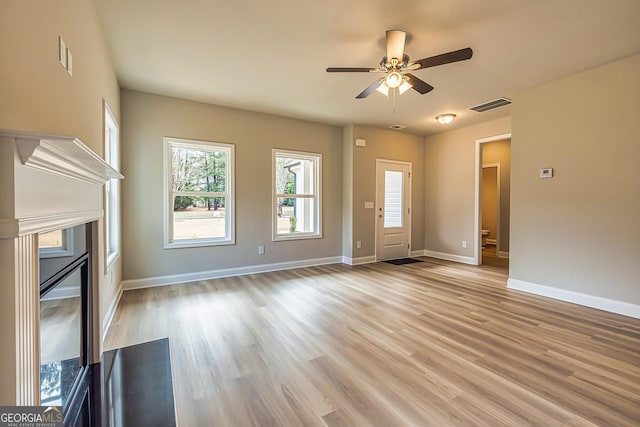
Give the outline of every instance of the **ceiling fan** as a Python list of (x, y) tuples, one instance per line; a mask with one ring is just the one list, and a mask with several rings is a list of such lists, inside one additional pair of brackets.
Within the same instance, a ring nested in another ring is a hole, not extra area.
[(470, 47), (414, 61), (410, 60), (409, 56), (404, 52), (406, 32), (399, 30), (387, 30), (386, 35), (386, 55), (382, 58), (379, 68), (365, 68), (331, 67), (327, 68), (326, 72), (357, 72), (384, 73), (385, 75), (377, 80), (355, 97), (359, 99), (365, 98), (376, 90), (388, 96), (390, 90), (398, 89), (400, 95), (411, 88), (423, 95), (434, 89), (434, 87), (408, 72), (470, 59), (474, 53)]

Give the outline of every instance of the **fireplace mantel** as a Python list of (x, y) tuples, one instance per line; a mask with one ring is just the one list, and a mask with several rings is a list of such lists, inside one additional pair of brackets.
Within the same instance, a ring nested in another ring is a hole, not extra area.
[(12, 176), (3, 177), (0, 187), (3, 195), (11, 195), (14, 201), (2, 199), (3, 205), (12, 205), (13, 209), (0, 210), (0, 239), (11, 238), (77, 225), (102, 217), (101, 190), (96, 192), (96, 186), (100, 186), (110, 179), (123, 179), (122, 175), (75, 137), (0, 130), (0, 139), (1, 167), (7, 172), (12, 171)]
[(0, 354), (0, 405), (39, 405), (39, 369), (39, 276), (38, 233), (90, 223), (92, 228), (92, 264), (91, 319), (92, 351), (90, 363), (99, 361), (101, 349), (101, 317), (99, 311), (101, 264), (98, 254), (102, 252), (103, 185), (110, 179), (124, 177), (78, 139), (73, 137), (0, 130), (0, 273), (0, 340), (3, 344), (3, 350)]

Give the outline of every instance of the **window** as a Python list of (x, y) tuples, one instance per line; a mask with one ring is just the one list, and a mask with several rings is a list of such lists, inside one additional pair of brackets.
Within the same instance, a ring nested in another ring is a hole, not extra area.
[(73, 228), (61, 230), (63, 229), (40, 233), (38, 237), (39, 247), (39, 254), (40, 258), (52, 258), (72, 256), (73, 254)]
[(234, 203), (233, 180), (234, 146), (230, 144), (217, 143), (169, 138), (164, 138), (165, 154), (165, 248), (203, 246), (208, 246), (234, 243)]
[[(107, 268), (116, 260), (119, 254), (119, 230), (120, 216), (119, 201), (120, 179), (109, 179), (105, 185), (105, 234), (106, 256)], [(105, 114), (105, 161), (116, 170), (119, 170), (119, 135), (118, 126), (111, 112), (105, 102), (104, 108)]]
[(312, 238), (321, 238), (321, 155), (280, 150), (273, 150), (273, 240), (282, 240)]

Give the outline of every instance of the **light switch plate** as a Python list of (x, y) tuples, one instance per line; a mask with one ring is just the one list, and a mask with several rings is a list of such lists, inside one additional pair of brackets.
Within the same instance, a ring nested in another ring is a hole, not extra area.
[(59, 37), (59, 61), (66, 70), (67, 66), (67, 52), (66, 45), (64, 41), (60, 35)]
[(364, 204), (364, 208), (367, 209), (373, 209), (374, 207), (374, 203), (372, 202), (365, 202)]
[(366, 140), (364, 139), (356, 139), (355, 141), (355, 145), (359, 147), (366, 147)]

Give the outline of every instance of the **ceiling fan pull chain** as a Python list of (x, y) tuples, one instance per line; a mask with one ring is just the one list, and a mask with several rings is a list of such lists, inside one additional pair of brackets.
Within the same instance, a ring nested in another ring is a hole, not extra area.
[(396, 110), (396, 97), (397, 89), (395, 88), (391, 88), (390, 90), (391, 94), (390, 99), (391, 97), (392, 105), (392, 113), (395, 114)]

